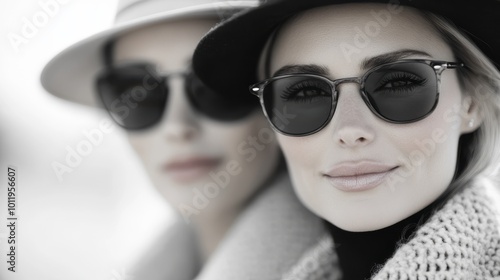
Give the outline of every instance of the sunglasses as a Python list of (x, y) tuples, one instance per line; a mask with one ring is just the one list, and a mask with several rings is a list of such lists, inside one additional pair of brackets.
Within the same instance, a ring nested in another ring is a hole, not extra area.
[(128, 64), (108, 66), (97, 75), (96, 82), (97, 92), (104, 106), (116, 123), (127, 130), (135, 130), (148, 128), (160, 122), (167, 106), (170, 90), (167, 82), (169, 78), (182, 76), (184, 80), (184, 88), (191, 106), (199, 113), (213, 120), (226, 122), (241, 119), (248, 115), (258, 106), (258, 102), (241, 95), (231, 95), (225, 96), (213, 91), (202, 83), (199, 79), (190, 69), (186, 71), (164, 74), (160, 73), (154, 64), (147, 63), (128, 63)]
[(355, 77), (332, 80), (316, 74), (294, 74), (277, 76), (250, 86), (251, 93), (259, 97), (262, 108), (267, 118), (273, 127), (282, 134), (290, 136), (305, 136), (313, 134), (324, 128), (331, 120), (335, 112), (339, 96), (338, 86), (343, 83), (360, 83), (360, 94), (368, 108), (378, 117), (390, 123), (403, 124), (419, 121), (431, 114), (437, 105), (439, 97), (439, 86), (441, 74), (444, 70), (464, 67), (463, 63), (425, 60), (402, 60), (396, 62), (380, 65), (369, 70), (361, 77)]

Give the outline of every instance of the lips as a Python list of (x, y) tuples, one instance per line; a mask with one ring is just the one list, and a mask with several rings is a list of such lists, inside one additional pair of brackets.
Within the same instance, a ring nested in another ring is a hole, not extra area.
[(179, 183), (185, 183), (196, 180), (208, 174), (212, 170), (216, 168), (221, 162), (221, 158), (201, 157), (188, 157), (184, 158), (179, 158), (171, 161), (163, 165), (162, 168), (165, 173), (175, 181)]
[(335, 165), (333, 167), (323, 174), (334, 187), (342, 191), (349, 192), (365, 191), (376, 187), (385, 181), (389, 174), (391, 174), (398, 166), (369, 161), (364, 161), (362, 162), (348, 162)]

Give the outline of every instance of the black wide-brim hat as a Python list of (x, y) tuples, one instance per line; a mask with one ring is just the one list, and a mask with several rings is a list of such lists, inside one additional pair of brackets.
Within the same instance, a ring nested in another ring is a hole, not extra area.
[(427, 11), (443, 16), (454, 23), (471, 40), (483, 51), (498, 68), (500, 64), (500, 1), (496, 0), (463, 1), (445, 0), (349, 0), (269, 0), (258, 7), (243, 11), (220, 24), (209, 32), (200, 42), (194, 53), (193, 60), (194, 70), (205, 84), (223, 94), (248, 94), (248, 87), (257, 81), (257, 66), (261, 52), (267, 40), (276, 27), (292, 16), (305, 10), (327, 5), (361, 3), (380, 3), (388, 5), (401, 5)]

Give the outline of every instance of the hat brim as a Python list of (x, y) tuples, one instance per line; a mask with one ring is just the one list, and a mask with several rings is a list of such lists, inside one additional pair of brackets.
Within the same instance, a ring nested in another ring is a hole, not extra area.
[[(215, 90), (224, 94), (248, 94), (248, 87), (252, 84), (257, 82), (257, 68), (261, 52), (269, 37), (276, 27), (292, 16), (308, 9), (329, 5), (361, 3), (379, 3), (390, 5), (387, 0), (340, 0), (270, 1), (256, 8), (244, 11), (235, 15), (212, 30), (201, 40), (193, 55), (193, 69), (203, 82)], [(436, 0), (400, 0), (398, 5), (407, 6), (431, 12), (446, 17), (466, 33), (472, 40), (496, 65), (500, 65), (500, 36), (496, 36), (496, 28), (500, 26), (500, 1), (484, 0), (472, 2), (468, 1)]]
[(217, 17), (226, 12), (228, 13), (255, 6), (256, 1), (241, 1), (236, 5), (229, 5), (225, 2), (217, 2), (201, 5), (191, 6), (186, 8), (178, 9), (156, 14), (125, 23), (96, 34), (73, 45), (65, 49), (49, 61), (42, 71), (41, 76), (41, 84), (49, 93), (66, 100), (84, 105), (96, 107), (101, 107), (101, 103), (98, 99), (95, 89), (95, 76), (103, 68), (103, 47), (113, 38), (125, 33), (148, 25), (166, 21), (172, 21), (185, 18)]

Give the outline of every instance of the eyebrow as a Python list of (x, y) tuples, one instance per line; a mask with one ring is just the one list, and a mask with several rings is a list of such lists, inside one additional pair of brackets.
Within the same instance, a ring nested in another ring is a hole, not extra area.
[(364, 70), (366, 70), (383, 64), (395, 62), (408, 57), (413, 56), (425, 56), (431, 58), (432, 56), (426, 52), (417, 50), (408, 49), (404, 49), (398, 51), (387, 53), (363, 60), (361, 67)]
[[(426, 52), (417, 50), (407, 49), (397, 51), (388, 53), (369, 58), (363, 60), (361, 64), (361, 69), (366, 70), (383, 64), (395, 62), (408, 57), (415, 56), (425, 56), (431, 58), (432, 56)], [(303, 73), (320, 75), (327, 76), (329, 75), (328, 67), (314, 64), (307, 64), (301, 65), (295, 64), (293, 65), (287, 65), (282, 67), (276, 71), (273, 75), (273, 77), (290, 74), (296, 74)]]
[(306, 64), (304, 65), (288, 65), (284, 66), (279, 69), (274, 73), (273, 77), (282, 75), (293, 74), (303, 73), (312, 74), (323, 75), (327, 76), (329, 72), (327, 67), (314, 64)]

